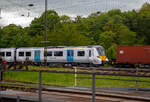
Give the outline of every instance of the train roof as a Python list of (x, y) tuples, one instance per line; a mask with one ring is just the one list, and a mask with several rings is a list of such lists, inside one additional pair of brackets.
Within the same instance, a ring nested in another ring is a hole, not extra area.
[(48, 46), (47, 48), (51, 49), (52, 48), (90, 48), (99, 47), (103, 47), (99, 45), (91, 45), (89, 46)]
[(5, 50), (7, 49), (12, 50), (16, 48), (14, 48), (0, 48), (0, 50)]
[[(93, 48), (100, 47), (104, 48), (102, 46), (98, 45), (90, 45), (88, 46), (49, 46), (45, 48), (50, 49), (55, 49), (53, 48), (57, 49), (58, 48), (59, 49), (60, 48), (64, 49), (62, 48)], [(7, 49), (11, 50), (16, 49), (43, 49), (45, 47), (22, 47), (18, 48), (0, 48), (1, 50), (4, 49), (2, 50)]]

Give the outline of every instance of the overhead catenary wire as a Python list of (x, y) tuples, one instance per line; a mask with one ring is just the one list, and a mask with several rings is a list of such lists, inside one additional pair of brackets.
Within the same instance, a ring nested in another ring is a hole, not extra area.
[[(126, 11), (130, 10), (129, 5), (127, 5), (126, 0), (60, 0), (48, 0), (49, 5), (47, 10), (52, 9), (58, 12), (58, 14), (73, 14), (73, 16), (77, 16), (78, 15), (83, 16), (87, 16), (93, 13), (100, 12), (106, 12), (112, 9), (120, 9), (124, 11)], [(44, 0), (38, 0), (38, 2), (34, 1), (36, 0), (32, 1), (32, 0), (27, 2), (24, 0), (4, 0), (7, 1), (10, 6), (10, 4), (14, 5), (12, 9), (14, 10), (15, 9), (16, 16), (18, 17), (18, 14), (23, 17), (23, 16), (28, 17), (26, 16), (33, 17), (38, 17), (44, 12)], [(36, 3), (35, 7), (32, 7), (32, 9), (27, 5), (31, 3), (35, 4)], [(150, 0), (144, 0), (144, 2), (150, 2)], [(143, 1), (139, 2), (142, 3), (139, 5), (142, 5)], [(41, 8), (42, 9), (38, 10), (40, 6)], [(6, 6), (3, 8), (6, 9)], [(40, 2), (40, 4), (37, 3)], [(42, 1), (43, 3), (41, 3)], [(43, 5), (40, 5), (41, 4)]]
[[(16, 6), (13, 6), (15, 10), (16, 8), (16, 11), (20, 11), (22, 12), (23, 11), (22, 15), (21, 13), (20, 16), (24, 15), (26, 14), (23, 14), (27, 12), (26, 16), (27, 15), (28, 18), (30, 15), (30, 11), (31, 13), (30, 8), (32, 7), (29, 7), (29, 4), (24, 5), (21, 0), (20, 0), (19, 4), (17, 0), (17, 2), (13, 0), (5, 0), (9, 3), (14, 5)], [(31, 4), (31, 3), (30, 2), (30, 4)], [(33, 5), (34, 7), (34, 4)], [(18, 10), (18, 9), (19, 9), (20, 10)]]
[[(49, 9), (53, 9), (57, 11), (57, 10), (61, 10), (63, 13), (67, 8), (67, 10), (70, 9), (78, 7), (80, 8), (76, 8), (79, 9), (78, 11), (80, 12), (80, 10), (86, 10), (85, 11), (93, 13), (98, 11), (102, 11), (103, 10), (99, 10), (97, 5), (102, 3), (102, 1), (105, 2), (105, 6), (104, 7), (105, 9), (102, 8), (104, 11), (105, 12), (111, 9), (116, 9), (114, 8), (118, 9), (123, 8), (127, 9), (126, 7), (128, 6), (122, 5), (124, 6), (120, 5), (120, 2), (122, 1), (118, 0), (104, 0), (106, 1), (100, 0), (96, 0), (90, 1), (88, 0), (87, 2), (87, 0), (83, 2), (83, 1), (78, 3), (74, 3), (76, 2), (72, 0), (67, 1), (69, 0), (63, 0), (64, 4), (65, 4), (65, 6), (59, 7), (53, 7)], [(19, 8), (28, 10), (30, 8), (26, 8), (28, 7), (21, 4), (23, 3), (19, 3), (13, 0), (5, 0), (8, 1), (10, 3), (11, 3), (19, 7)], [(49, 5), (57, 4), (55, 3), (60, 3), (58, 2), (60, 1), (56, 0), (50, 3), (52, 4)], [(83, 6), (81, 5), (86, 5), (85, 8), (84, 8), (78, 6)], [(69, 5), (66, 3), (70, 2), (70, 4), (71, 5), (67, 6), (66, 5)], [(145, 2), (149, 2), (149, 0), (145, 0)], [(88, 10), (87, 7), (90, 7)]]

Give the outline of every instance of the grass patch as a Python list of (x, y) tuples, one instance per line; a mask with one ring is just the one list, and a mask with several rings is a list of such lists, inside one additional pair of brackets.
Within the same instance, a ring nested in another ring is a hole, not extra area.
[[(74, 74), (58, 73), (46, 73), (46, 72), (42, 74), (42, 82), (43, 84), (47, 84), (55, 86), (74, 86)], [(22, 81), (38, 83), (39, 75), (39, 73), (35, 72), (21, 72), (8, 71), (4, 72), (4, 80), (13, 80)], [(116, 80), (100, 79), (96, 79), (96, 87), (103, 88), (135, 88), (136, 86), (136, 82), (124, 81)], [(84, 75), (78, 74), (77, 77), (77, 86), (82, 86), (91, 87), (92, 83), (92, 76), (90, 75)], [(108, 78), (117, 79), (132, 80), (136, 80), (136, 78), (134, 77), (128, 77), (110, 76), (101, 76), (97, 75), (96, 78)], [(142, 82), (140, 83), (138, 83), (140, 88), (150, 88), (150, 83)], [(150, 81), (150, 78), (139, 78), (139, 80), (144, 81)], [(54, 68), (51, 70), (63, 70), (63, 68), (57, 69), (59, 68)], [(82, 78), (80, 77), (85, 77), (88, 79)], [(67, 70), (72, 70), (73, 69), (69, 69)], [(68, 69), (64, 69), (66, 70)]]

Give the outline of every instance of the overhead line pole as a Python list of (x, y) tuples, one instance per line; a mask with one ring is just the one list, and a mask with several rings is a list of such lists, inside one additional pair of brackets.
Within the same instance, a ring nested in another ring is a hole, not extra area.
[(1, 13), (2, 9), (0, 7), (0, 20), (2, 18), (1, 15)]
[(45, 0), (45, 33), (44, 38), (45, 44), (44, 42), (45, 46), (45, 58), (44, 56), (45, 60), (44, 58), (45, 62), (46, 67), (47, 65), (47, 41), (48, 43), (47, 38), (47, 24), (48, 26), (47, 20), (48, 16), (47, 11), (47, 0)]

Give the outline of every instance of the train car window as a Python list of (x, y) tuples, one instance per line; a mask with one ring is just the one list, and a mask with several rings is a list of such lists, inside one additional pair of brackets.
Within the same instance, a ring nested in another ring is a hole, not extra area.
[(67, 56), (70, 56), (70, 53), (67, 53)]
[(49, 52), (45, 51), (44, 52), (44, 56), (47, 56), (47, 53)]
[(89, 50), (89, 57), (91, 57), (91, 50)]
[(6, 52), (6, 56), (11, 56), (11, 52)]
[(5, 52), (0, 52), (0, 56), (5, 56)]
[(85, 51), (78, 51), (78, 56), (85, 56)]
[(67, 56), (74, 56), (74, 51), (69, 51), (68, 53), (67, 51)]
[(24, 56), (24, 52), (19, 52), (19, 56)]
[(47, 54), (47, 56), (52, 56), (52, 51), (48, 51)]
[(105, 52), (104, 48), (96, 48), (98, 52), (99, 55), (101, 56), (105, 56)]
[(54, 56), (63, 56), (63, 51), (55, 51), (54, 54)]
[(74, 56), (74, 52), (72, 50), (71, 55), (72, 56)]
[(26, 52), (26, 56), (31, 56), (31, 52)]

